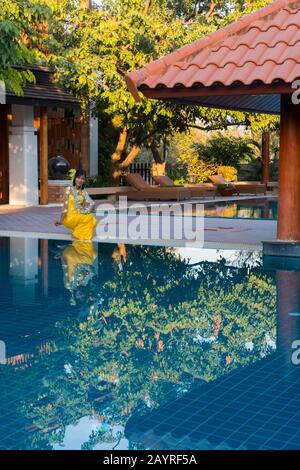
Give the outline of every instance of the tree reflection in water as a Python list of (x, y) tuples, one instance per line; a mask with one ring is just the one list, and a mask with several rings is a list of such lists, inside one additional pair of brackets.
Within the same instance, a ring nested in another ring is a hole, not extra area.
[[(74, 424), (84, 416), (96, 417), (99, 425), (87, 441), (82, 443), (82, 448), (92, 448), (101, 442), (114, 447), (122, 437), (122, 429), (133, 412), (143, 413), (183, 394), (196, 384), (212, 381), (238, 367), (245, 366), (271, 353), (274, 346), (276, 331), (276, 287), (274, 277), (257, 267), (249, 267), (241, 255), (241, 267), (232, 267), (223, 259), (213, 263), (205, 261), (193, 266), (178, 256), (176, 249), (157, 247), (99, 245), (98, 271), (84, 287), (84, 307), (79, 313), (55, 324), (55, 345), (51, 354), (36, 356), (30, 368), (17, 370), (6, 368), (7, 380), (11, 374), (18, 374), (21, 385), (23, 374), (35, 381), (35, 391), (30, 400), (24, 399), (19, 410), (26, 422), (27, 448), (51, 448), (54, 444), (63, 442), (67, 426)], [(65, 261), (72, 251), (72, 247), (68, 247), (62, 256)], [(61, 263), (57, 259), (57, 272), (61, 273)], [(72, 298), (79, 299), (73, 288)], [(64, 272), (70, 272), (70, 266), (65, 266)], [(131, 447), (138, 447), (138, 443), (130, 443)], [(83, 289), (79, 282), (77, 289)]]

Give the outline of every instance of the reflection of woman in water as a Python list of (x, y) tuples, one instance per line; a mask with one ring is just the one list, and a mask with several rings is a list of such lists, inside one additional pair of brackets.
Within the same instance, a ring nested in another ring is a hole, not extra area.
[(87, 286), (95, 274), (93, 267), (93, 263), (97, 257), (97, 253), (92, 243), (75, 241), (63, 251), (62, 258), (62, 264), (64, 275), (64, 286), (70, 291), (72, 296), (71, 303), (75, 306), (76, 300), (81, 300), (82, 291), (79, 289)]
[(123, 269), (123, 264), (126, 263), (127, 258), (127, 254), (126, 247), (124, 244), (118, 244), (118, 248), (115, 249), (112, 255), (113, 260), (115, 261), (118, 266), (120, 271), (124, 270)]
[(77, 239), (82, 240), (91, 240), (93, 237), (95, 228), (98, 222), (93, 215), (92, 212), (94, 208), (94, 203), (85, 189), (85, 184), (86, 176), (84, 170), (78, 170), (75, 175), (73, 181), (73, 185), (66, 188), (63, 209), (61, 215), (60, 221), (55, 222), (55, 226), (63, 225), (67, 228), (72, 230), (72, 236)]

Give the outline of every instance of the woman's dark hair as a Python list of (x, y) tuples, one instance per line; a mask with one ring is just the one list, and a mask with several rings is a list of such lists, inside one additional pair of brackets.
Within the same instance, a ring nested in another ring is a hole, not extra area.
[[(84, 176), (86, 179), (86, 172), (84, 170), (80, 169), (78, 170), (77, 170), (74, 176), (73, 181), (73, 186), (77, 185), (76, 184), (76, 179), (79, 177)], [(83, 184), (82, 187), (83, 190), (85, 188), (85, 184)]]

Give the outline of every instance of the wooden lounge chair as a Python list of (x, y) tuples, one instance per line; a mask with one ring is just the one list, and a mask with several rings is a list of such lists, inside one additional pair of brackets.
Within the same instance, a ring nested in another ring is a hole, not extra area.
[(161, 188), (156, 186), (152, 186), (143, 179), (140, 174), (136, 173), (130, 173), (125, 176), (127, 182), (137, 190), (126, 193), (119, 194), (118, 197), (122, 196), (126, 196), (130, 200), (162, 200), (167, 201), (174, 200), (178, 201), (192, 198), (189, 189), (183, 187)]
[(247, 182), (231, 182), (226, 180), (220, 175), (213, 175), (208, 178), (216, 185), (227, 185), (229, 184), (234, 187), (235, 190), (238, 195), (243, 194), (266, 194), (267, 190), (266, 184)]
[(155, 183), (161, 187), (166, 187), (171, 188), (182, 187), (187, 188), (191, 193), (191, 198), (208, 197), (215, 197), (216, 191), (215, 187), (211, 184), (203, 185), (190, 185), (178, 186), (174, 184), (174, 183), (168, 176), (164, 175), (161, 175), (157, 176), (153, 176)]

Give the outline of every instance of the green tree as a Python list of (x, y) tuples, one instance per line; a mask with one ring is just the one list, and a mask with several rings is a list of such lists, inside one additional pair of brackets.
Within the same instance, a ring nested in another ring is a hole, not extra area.
[(253, 161), (257, 156), (257, 152), (260, 148), (258, 143), (249, 138), (235, 137), (227, 137), (220, 134), (217, 136), (213, 137), (205, 144), (195, 144), (195, 146), (199, 159), (207, 163), (214, 163), (218, 166), (224, 165), (225, 166), (232, 166), (239, 170), (240, 165), (242, 162)]
[[(213, 128), (226, 128), (233, 125), (242, 124), (258, 129), (264, 128), (274, 125), (274, 119), (269, 117), (177, 105), (171, 103), (144, 99), (139, 103), (135, 103), (125, 84), (124, 76), (132, 70), (137, 69), (162, 56), (211, 32), (257, 7), (259, 2), (255, 2), (250, 6), (245, 2), (208, 2), (153, 0), (103, 0), (99, 6), (89, 10), (77, 7), (77, 3), (72, 0), (63, 0), (53, 7), (53, 14), (49, 29), (51, 40), (47, 42), (48, 51), (47, 56), (48, 62), (56, 67), (58, 80), (68, 89), (79, 96), (86, 107), (92, 101), (101, 124), (109, 129), (108, 138), (113, 138), (114, 150), (110, 155), (113, 175), (117, 177), (126, 169), (139, 153), (142, 146), (150, 147), (155, 162), (161, 162), (163, 157), (160, 152), (160, 143), (178, 132), (184, 132), (194, 126), (209, 130)], [(110, 152), (111, 145), (105, 147), (106, 155)]]
[(13, 91), (18, 95), (22, 95), (24, 85), (28, 82), (34, 82), (35, 78), (33, 72), (28, 67), (39, 62), (40, 54), (38, 44), (40, 45), (40, 39), (43, 34), (43, 26), (51, 11), (43, 3), (32, 0), (2, 0), (0, 12), (0, 45), (1, 49), (0, 62), (0, 78), (5, 84), (6, 88)]

